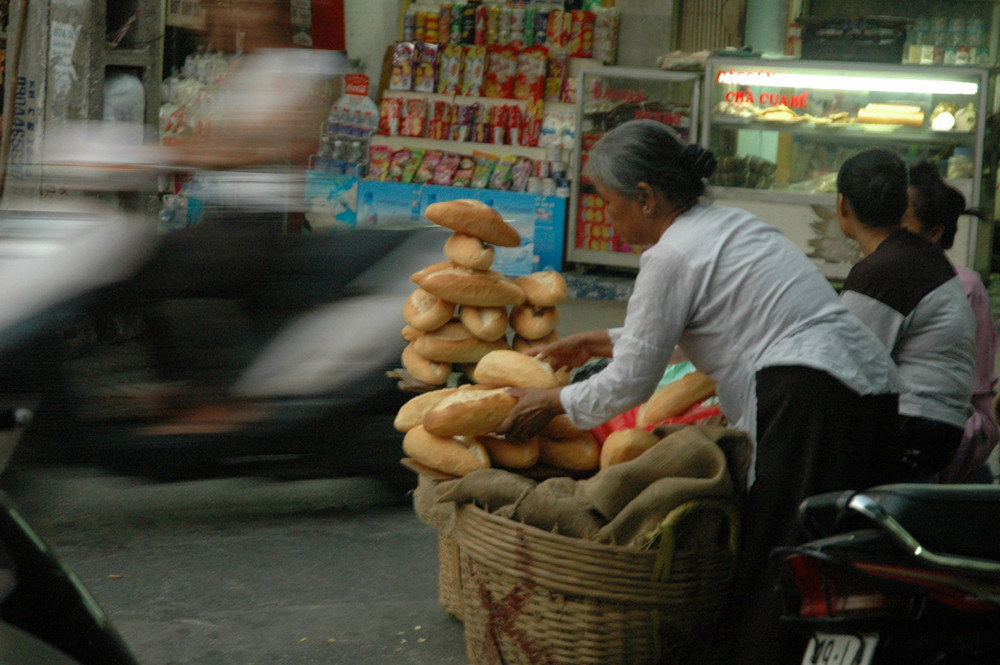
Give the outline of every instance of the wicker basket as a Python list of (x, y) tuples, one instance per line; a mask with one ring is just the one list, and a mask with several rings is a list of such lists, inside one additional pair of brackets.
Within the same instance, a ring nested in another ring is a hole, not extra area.
[(439, 556), (438, 579), (438, 595), (440, 607), (459, 621), (463, 621), (463, 604), (460, 569), (460, 561), (458, 545), (455, 539), (447, 535), (442, 531), (438, 531), (438, 552)]
[(659, 663), (697, 665), (707, 658), (712, 625), (729, 590), (735, 560), (739, 526), (734, 502), (707, 498), (682, 504), (663, 519), (653, 548), (645, 550), (605, 545), (555, 534), (489, 513), (471, 504), (458, 509), (456, 537), (460, 552), (466, 648), (475, 665), (642, 665)]

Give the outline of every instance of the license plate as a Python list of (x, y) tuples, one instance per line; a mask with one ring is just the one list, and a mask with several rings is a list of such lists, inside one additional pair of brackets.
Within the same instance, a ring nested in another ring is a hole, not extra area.
[(812, 636), (802, 660), (802, 665), (870, 665), (873, 657), (878, 638), (877, 634), (863, 634), (855, 635), (823, 633), (817, 632)]

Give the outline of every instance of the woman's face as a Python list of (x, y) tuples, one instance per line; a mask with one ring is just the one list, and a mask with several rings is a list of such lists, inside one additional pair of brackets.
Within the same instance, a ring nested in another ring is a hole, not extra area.
[(595, 189), (604, 202), (606, 215), (620, 238), (625, 242), (631, 244), (646, 244), (649, 240), (644, 240), (641, 233), (642, 223), (642, 205), (636, 198), (623, 196), (595, 182)]

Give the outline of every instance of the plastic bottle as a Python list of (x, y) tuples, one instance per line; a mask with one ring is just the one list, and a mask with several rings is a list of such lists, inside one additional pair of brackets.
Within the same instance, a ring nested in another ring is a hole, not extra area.
[[(931, 17), (930, 22), (930, 39), (933, 49), (932, 64), (944, 64), (945, 50), (946, 44), (948, 40), (948, 18), (946, 14), (939, 13)], [(922, 57), (922, 63), (925, 61)]]
[(988, 49), (986, 45), (986, 31), (985, 20), (980, 17), (973, 17), (969, 19), (967, 30), (966, 43), (969, 49), (969, 64), (974, 65), (984, 65), (988, 64)]
[[(946, 39), (943, 63), (947, 65), (967, 64), (968, 60), (968, 48), (965, 44), (967, 29), (967, 19), (959, 13), (950, 17), (948, 21), (948, 31)], [(959, 62), (959, 49), (964, 51), (963, 62)]]

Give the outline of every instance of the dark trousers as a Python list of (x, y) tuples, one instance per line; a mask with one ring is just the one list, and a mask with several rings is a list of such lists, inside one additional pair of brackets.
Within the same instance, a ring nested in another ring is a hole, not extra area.
[(860, 396), (827, 373), (802, 366), (768, 367), (757, 373), (757, 429), (756, 478), (748, 494), (743, 521), (743, 535), (732, 600), (725, 614), (723, 630), (732, 635), (733, 663), (779, 665), (800, 663), (807, 640), (779, 625), (782, 603), (777, 589), (778, 571), (768, 560), (772, 549), (803, 542), (796, 518), (798, 505), (807, 497), (825, 492), (864, 488), (896, 480), (891, 459), (892, 442), (897, 425), (897, 395)]

